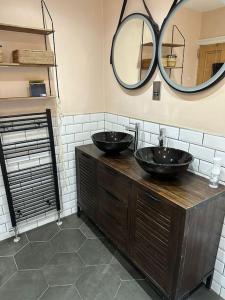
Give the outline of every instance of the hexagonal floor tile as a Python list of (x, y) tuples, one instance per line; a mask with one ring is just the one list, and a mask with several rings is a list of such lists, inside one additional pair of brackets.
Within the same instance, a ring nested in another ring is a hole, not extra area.
[[(120, 284), (120, 278), (112, 268), (110, 265), (105, 265), (107, 266), (87, 267), (86, 266), (86, 270), (76, 282), (76, 286), (82, 298), (86, 300), (91, 300), (95, 299), (102, 300), (113, 300), (116, 293)], [(131, 297), (128, 298), (131, 299)]]
[(53, 249), (50, 243), (48, 242), (32, 242), (27, 245), (20, 251), (15, 255), (15, 259), (19, 270), (23, 270), (30, 269), (30, 270), (39, 269), (45, 265), (50, 259), (53, 255), (54, 254)]
[(17, 270), (13, 257), (0, 257), (0, 286), (8, 280)]
[(52, 287), (48, 288), (48, 289), (40, 299), (41, 300), (81, 300), (81, 299), (77, 291), (74, 287), (68, 286), (54, 286), (56, 287)]
[(62, 219), (62, 225), (60, 227), (63, 229), (67, 228), (68, 229), (78, 229), (81, 225), (83, 222), (83, 220), (76, 215), (78, 214), (75, 214), (71, 215)]
[(0, 299), (5, 300), (10, 300), (14, 299), (19, 300), (37, 300), (41, 295), (47, 288), (47, 284), (41, 271), (18, 271), (0, 290)]
[(85, 238), (91, 239), (95, 239), (100, 237), (104, 237), (104, 235), (98, 228), (94, 223), (89, 220), (85, 220), (83, 224), (80, 227), (81, 232), (87, 237)]
[(111, 262), (115, 249), (112, 245), (111, 243), (104, 239), (101, 240), (97, 239), (89, 239), (85, 241), (85, 242), (82, 246), (78, 252), (78, 253), (87, 265), (91, 265), (108, 264)]
[(82, 233), (77, 229), (65, 229), (56, 234), (56, 235), (51, 241), (52, 244), (56, 252), (73, 252), (78, 250), (86, 239)]
[(57, 285), (63, 285), (74, 284), (76, 280), (82, 273), (84, 269), (84, 265), (77, 254), (75, 253), (56, 253), (54, 256), (43, 269), (43, 272), (45, 277), (47, 281), (50, 286)]
[(214, 292), (215, 291), (209, 290), (204, 286), (201, 287), (188, 298), (188, 300), (221, 300), (223, 299)]
[(22, 248), (27, 244), (28, 244), (28, 240), (25, 234), (23, 234), (19, 236), (21, 238), (19, 242), (18, 243), (14, 243), (14, 237), (12, 238), (6, 239), (8, 240), (1, 241), (0, 246), (0, 256), (12, 256), (14, 255)]
[(121, 280), (143, 279), (144, 279), (147, 277), (143, 274), (123, 256), (120, 252), (117, 251), (114, 256), (112, 261), (111, 264), (114, 269), (118, 274), (119, 275)]
[(59, 228), (55, 222), (54, 222), (47, 224), (43, 226), (36, 228), (28, 232), (27, 231), (27, 236), (30, 241), (32, 242), (37, 241), (37, 242), (42, 241), (49, 241), (59, 230)]
[(136, 282), (138, 281), (131, 280), (133, 281), (122, 281), (121, 285), (115, 298), (117, 300), (125, 300), (129, 299), (136, 300), (158, 300), (162, 299), (159, 295), (158, 296), (152, 288), (143, 280)]

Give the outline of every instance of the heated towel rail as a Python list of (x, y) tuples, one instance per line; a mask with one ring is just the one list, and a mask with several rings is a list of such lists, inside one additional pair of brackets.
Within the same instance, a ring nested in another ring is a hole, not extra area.
[(58, 223), (60, 223), (60, 200), (56, 158), (53, 130), (51, 114), (51, 110), (47, 109), (45, 113), (40, 113), (6, 116), (0, 116), (0, 162), (10, 214), (12, 226), (15, 233), (15, 242), (19, 241), (18, 232), (18, 223), (41, 215), (45, 215), (50, 211), (57, 210), (58, 214)]

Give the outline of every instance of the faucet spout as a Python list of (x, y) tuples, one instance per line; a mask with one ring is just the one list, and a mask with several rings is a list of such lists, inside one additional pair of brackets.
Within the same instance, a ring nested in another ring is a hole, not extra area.
[(166, 147), (166, 129), (165, 128), (161, 128), (160, 130), (159, 141), (159, 146), (162, 147)]
[(135, 133), (134, 146), (134, 151), (137, 151), (138, 148), (139, 138), (140, 125), (137, 123), (133, 124), (135, 123), (129, 123), (135, 127), (133, 127), (129, 126), (125, 128), (127, 130)]

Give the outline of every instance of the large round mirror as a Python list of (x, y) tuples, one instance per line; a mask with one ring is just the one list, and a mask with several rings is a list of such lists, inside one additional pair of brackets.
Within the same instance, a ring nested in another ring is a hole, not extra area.
[(144, 85), (152, 76), (157, 66), (157, 35), (156, 30), (147, 16), (135, 13), (125, 18), (119, 27), (114, 39), (112, 47), (112, 67), (117, 80), (125, 89), (135, 89)]
[(162, 75), (169, 85), (178, 91), (190, 93), (201, 91), (210, 87), (224, 77), (225, 71), (225, 0), (181, 0), (170, 13), (163, 24), (160, 35), (158, 55), (160, 71)]

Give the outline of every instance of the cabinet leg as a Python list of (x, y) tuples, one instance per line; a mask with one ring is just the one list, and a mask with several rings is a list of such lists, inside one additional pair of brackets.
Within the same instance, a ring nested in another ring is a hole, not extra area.
[(77, 215), (80, 219), (81, 215), (81, 210), (80, 206), (77, 206)]
[(206, 280), (206, 284), (205, 285), (207, 289), (211, 289), (212, 282), (213, 278), (213, 275), (212, 274), (208, 276)]

